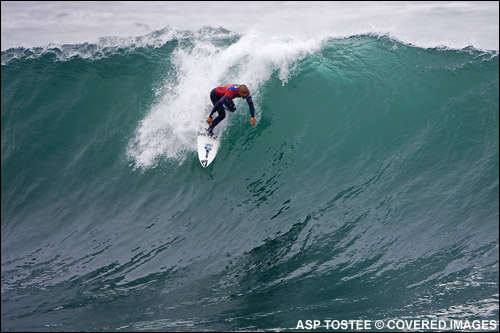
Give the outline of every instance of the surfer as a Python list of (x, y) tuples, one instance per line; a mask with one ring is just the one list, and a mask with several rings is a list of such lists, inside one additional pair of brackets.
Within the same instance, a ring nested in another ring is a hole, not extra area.
[[(252, 98), (249, 90), (246, 85), (232, 84), (225, 85), (221, 85), (213, 89), (209, 95), (214, 106), (206, 122), (210, 125), (207, 130), (209, 135), (213, 135), (213, 130), (225, 117), (225, 110), (224, 105), (230, 112), (234, 112), (236, 109), (234, 102), (232, 100), (239, 97), (246, 99), (249, 106), (251, 115), (250, 122), (253, 126), (258, 125), (254, 117), (254, 108)], [(218, 115), (214, 120), (211, 116), (217, 111)]]

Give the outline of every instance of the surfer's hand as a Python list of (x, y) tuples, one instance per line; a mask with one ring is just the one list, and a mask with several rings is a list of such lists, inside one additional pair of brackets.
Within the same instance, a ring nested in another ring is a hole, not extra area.
[(257, 124), (257, 123), (254, 117), (252, 117), (251, 116), (250, 121), (253, 126), (256, 126)]
[(207, 122), (209, 125), (212, 124), (212, 120), (213, 122), (212, 117), (208, 117)]

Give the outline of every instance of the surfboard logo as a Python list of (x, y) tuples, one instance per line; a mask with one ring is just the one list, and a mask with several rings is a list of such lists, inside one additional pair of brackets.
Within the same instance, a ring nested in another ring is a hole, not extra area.
[(205, 156), (207, 159), (210, 152), (212, 149), (213, 145), (211, 144), (206, 144), (205, 147), (206, 152), (206, 156)]
[(207, 166), (208, 160), (205, 160), (201, 161), (202, 166), (205, 167)]

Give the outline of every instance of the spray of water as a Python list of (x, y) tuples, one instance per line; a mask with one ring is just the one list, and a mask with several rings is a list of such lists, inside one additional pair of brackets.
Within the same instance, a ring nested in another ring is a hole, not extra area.
[[(196, 151), (196, 139), (198, 131), (207, 126), (204, 122), (212, 106), (209, 97), (210, 90), (221, 84), (236, 83), (245, 84), (249, 87), (256, 105), (256, 117), (260, 117), (259, 98), (260, 89), (273, 73), (277, 72), (284, 85), (293, 71), (294, 64), (306, 56), (319, 50), (322, 44), (322, 39), (304, 39), (288, 36), (267, 36), (255, 30), (239, 36), (232, 34), (221, 35), (212, 31), (200, 31), (187, 42), (179, 39), (179, 44), (171, 59), (174, 69), (165, 79), (162, 89), (163, 93), (141, 122), (129, 147), (128, 154), (136, 168), (146, 169), (156, 166), (158, 162), (165, 159), (182, 163)], [(229, 124), (231, 115), (218, 127), (219, 136)], [(242, 103), (239, 109), (246, 108)]]

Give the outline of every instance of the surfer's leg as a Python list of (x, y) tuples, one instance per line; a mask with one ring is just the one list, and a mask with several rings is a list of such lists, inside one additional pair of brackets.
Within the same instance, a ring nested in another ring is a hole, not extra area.
[(213, 120), (211, 125), (209, 127), (209, 131), (213, 130), (213, 128), (219, 124), (225, 117), (226, 116), (224, 107), (221, 104), (221, 107), (217, 110), (218, 114), (218, 116)]
[(213, 89), (210, 94), (210, 98), (214, 106), (217, 102), (218, 102), (220, 98), (219, 98), (215, 92), (215, 89)]
[[(226, 117), (224, 105), (221, 105), (217, 110), (218, 116), (213, 120), (211, 125), (209, 127), (207, 132), (212, 133), (212, 131), (220, 122)], [(214, 88), (210, 93), (210, 97), (213, 104), (214, 105), (218, 102), (220, 98), (216, 95), (215, 90)]]

